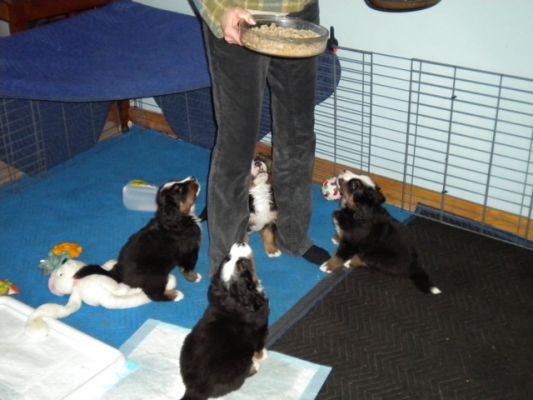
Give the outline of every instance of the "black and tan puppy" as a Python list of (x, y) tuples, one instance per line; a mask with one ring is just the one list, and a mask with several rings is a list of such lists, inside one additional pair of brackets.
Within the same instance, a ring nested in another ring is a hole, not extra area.
[(268, 330), (269, 302), (256, 275), (251, 248), (246, 243), (233, 244), (229, 255), (223, 262), (212, 279), (208, 292), (209, 304), (203, 316), (187, 336), (182, 347), (180, 357), (180, 371), (186, 390), (182, 400), (200, 400), (222, 396), (240, 388), (247, 377), (258, 371), (260, 361), (267, 357), (264, 348)]
[(275, 239), (276, 227), (278, 213), (272, 188), (271, 177), (271, 159), (265, 156), (257, 155), (252, 162), (251, 171), (251, 180), (249, 192), (249, 203), (250, 215), (248, 227), (248, 232), (261, 232), (263, 243), (266, 254), (270, 257), (277, 257), (281, 255), (281, 251), (277, 247)]
[(338, 246), (336, 253), (325, 263), (321, 266), (321, 270), (329, 273), (343, 267), (366, 267), (384, 272), (390, 275), (406, 277), (412, 280), (416, 287), (424, 293), (438, 294), (442, 292), (430, 281), (428, 276), (419, 263), (416, 249), (405, 227), (393, 218), (383, 206), (385, 198), (380, 189), (368, 176), (355, 174), (349, 171), (345, 171), (336, 178), (341, 194), (341, 207), (333, 213), (333, 220), (336, 230), (336, 234), (333, 240)]
[(185, 278), (193, 282), (199, 282), (202, 276), (195, 271), (201, 240), (201, 228), (199, 220), (195, 213), (195, 203), (200, 191), (200, 185), (195, 177), (189, 177), (180, 181), (171, 181), (161, 186), (157, 192), (156, 199), (158, 207), (154, 217), (140, 230), (131, 236), (121, 250), (116, 264), (109, 272), (97, 266), (93, 265), (85, 266), (76, 273), (75, 278), (79, 279), (92, 274), (99, 274), (108, 275), (119, 283), (123, 283), (135, 288), (139, 286), (152, 301), (177, 301), (184, 297), (181, 292), (171, 289), (172, 284), (167, 285), (170, 273), (174, 267), (179, 266)]

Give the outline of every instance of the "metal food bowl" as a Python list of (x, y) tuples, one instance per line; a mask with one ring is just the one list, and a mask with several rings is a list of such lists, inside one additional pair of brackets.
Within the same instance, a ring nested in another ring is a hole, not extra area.
[(326, 48), (329, 32), (326, 28), (316, 24), (296, 18), (283, 16), (263, 15), (253, 15), (256, 25), (251, 25), (242, 20), (240, 27), (241, 42), (246, 47), (257, 52), (269, 55), (290, 58), (300, 58), (316, 56), (322, 53)]

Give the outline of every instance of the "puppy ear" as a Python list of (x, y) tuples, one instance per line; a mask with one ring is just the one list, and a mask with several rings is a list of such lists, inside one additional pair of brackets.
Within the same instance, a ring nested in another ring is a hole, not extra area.
[(230, 296), (225, 300), (234, 307), (242, 310), (246, 312), (253, 312), (257, 311), (263, 307), (265, 303), (265, 299), (263, 295), (256, 290), (257, 282), (254, 281), (254, 277), (249, 269), (244, 269), (239, 272), (239, 278), (235, 281), (232, 282), (229, 288), (229, 292)]
[(267, 171), (270, 173), (272, 170), (272, 159), (269, 157), (264, 156), (264, 161), (267, 167)]
[[(179, 219), (180, 215), (180, 206), (178, 196), (179, 198), (180, 194), (173, 193), (169, 190), (163, 190), (160, 188), (157, 193), (156, 197), (157, 209), (156, 213), (160, 222), (166, 226), (172, 226), (176, 225)], [(181, 191), (181, 187), (179, 190)]]
[(265, 163), (268, 172), (270, 172), (272, 167), (272, 158), (266, 155), (261, 154), (257, 154), (255, 158), (255, 159)]
[(362, 196), (367, 194), (365, 189), (368, 189), (364, 186), (360, 180), (356, 179), (353, 179), (349, 181), (349, 189), (352, 194), (353, 192), (353, 196), (354, 200), (360, 199), (364, 198)]
[(382, 192), (380, 187), (376, 185), (374, 189), (371, 190), (372, 194), (371, 193), (371, 197), (373, 200), (374, 204), (379, 205), (383, 204), (386, 200), (386, 199)]
[(238, 305), (240, 307), (249, 312), (255, 312), (262, 308), (265, 304), (265, 297), (256, 290), (256, 284), (253, 279), (252, 274), (248, 271), (242, 273), (238, 282), (231, 286), (230, 291), (232, 297)]

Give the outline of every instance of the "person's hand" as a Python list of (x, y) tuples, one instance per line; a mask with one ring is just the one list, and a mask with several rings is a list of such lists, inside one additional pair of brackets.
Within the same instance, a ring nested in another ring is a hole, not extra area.
[(221, 22), (221, 26), (224, 36), (224, 38), (228, 43), (242, 45), (240, 38), (240, 26), (239, 24), (241, 20), (244, 20), (251, 25), (255, 25), (255, 21), (250, 13), (246, 10), (238, 7), (234, 7), (229, 9), (223, 16)]

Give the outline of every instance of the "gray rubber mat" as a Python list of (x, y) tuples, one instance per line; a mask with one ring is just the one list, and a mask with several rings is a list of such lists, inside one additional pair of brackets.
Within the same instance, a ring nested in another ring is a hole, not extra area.
[(416, 240), (422, 262), (435, 284), (444, 292), (440, 295), (426, 295), (417, 291), (411, 282), (364, 270), (354, 270), (327, 280), (273, 328), (270, 349), (334, 367), (317, 399), (481, 399), (533, 399), (533, 252), (456, 228), (416, 217), (409, 224)]

